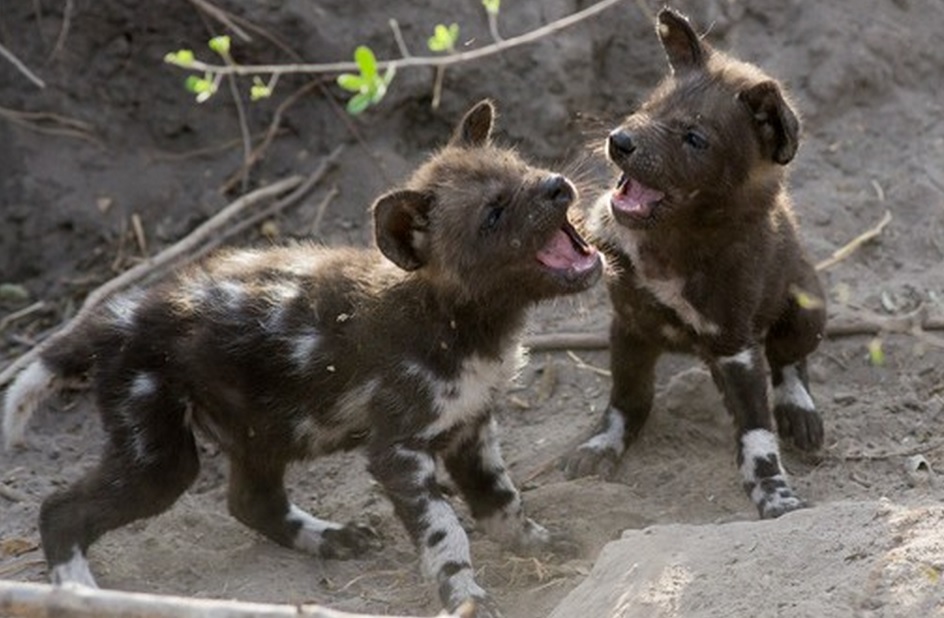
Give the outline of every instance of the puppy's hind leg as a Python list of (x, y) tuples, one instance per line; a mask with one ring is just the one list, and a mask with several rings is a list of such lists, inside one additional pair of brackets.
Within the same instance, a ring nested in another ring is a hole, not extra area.
[[(136, 520), (159, 514), (171, 506), (195, 479), (200, 465), (192, 432), (183, 424), (184, 404), (159, 394), (156, 383), (140, 376), (132, 386), (123, 407), (105, 413), (105, 423), (108, 433), (106, 449), (98, 466), (78, 482), (46, 499), (40, 508), (40, 533), (52, 583), (74, 583), (95, 586), (86, 557), (88, 547), (103, 534)], [(163, 419), (166, 424), (152, 422), (157, 418)]]
[(237, 520), (254, 529), (281, 545), (326, 558), (350, 558), (365, 553), (376, 542), (376, 535), (370, 528), (350, 523), (343, 525), (315, 517), (289, 501), (284, 485), (285, 462), (270, 462), (253, 460), (248, 457), (231, 456), (228, 509)]

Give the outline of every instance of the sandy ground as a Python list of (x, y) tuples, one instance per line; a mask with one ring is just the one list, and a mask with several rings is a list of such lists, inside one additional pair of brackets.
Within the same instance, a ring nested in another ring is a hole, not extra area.
[[(872, 512), (895, 522), (893, 535), (939, 543), (942, 489), (932, 471), (944, 466), (944, 350), (940, 332), (883, 334), (884, 364), (870, 362), (870, 336), (830, 337), (810, 361), (814, 395), (825, 417), (828, 443), (814, 456), (786, 449), (785, 462), (796, 488), (815, 508), (775, 522), (758, 522), (735, 473), (732, 426), (705, 372), (689, 359), (669, 357), (661, 364), (654, 416), (612, 480), (565, 481), (555, 462), (588, 432), (608, 398), (607, 352), (534, 353), (502, 415), (504, 452), (534, 518), (579, 540), (580, 558), (535, 560), (515, 557), (473, 530), (473, 562), (509, 618), (545, 616), (587, 577), (603, 546), (626, 531), (641, 571), (630, 571), (608, 548), (603, 574), (630, 592), (681, 564), (666, 538), (691, 549), (683, 562), (693, 577), (671, 580), (670, 585), (710, 604), (707, 610), (678, 602), (660, 615), (631, 604), (624, 609), (577, 606), (587, 616), (923, 616), (942, 611), (938, 588), (920, 588), (918, 604), (889, 586), (856, 586), (856, 596), (816, 594), (823, 568), (849, 584), (871, 572), (830, 552), (831, 543), (854, 543)], [(168, 50), (198, 46), (220, 27), (186, 2), (77, 1), (59, 47), (65, 2), (7, 3), (0, 14), (0, 40), (48, 83), (41, 91), (0, 59), (0, 284), (11, 284), (0, 297), (0, 319), (41, 299), (44, 308), (0, 324), (0, 367), (11, 361), (72, 313), (92, 288), (183, 236), (236, 196), (217, 190), (242, 163), (236, 110), (225, 89), (207, 104), (195, 105), (181, 86), (182, 74), (160, 63)], [(676, 3), (707, 31), (711, 43), (761, 65), (789, 85), (803, 113), (804, 137), (790, 180), (806, 245), (821, 261), (891, 212), (892, 220), (879, 237), (823, 273), (833, 322), (896, 319), (920, 311), (939, 321), (944, 313), (944, 117), (940, 87), (944, 74), (944, 7), (936, 0), (843, 0), (832, 2), (714, 0)], [(586, 153), (657, 82), (666, 65), (642, 2), (624, 2), (589, 22), (487, 60), (448, 69), (441, 108), (430, 110), (432, 71), (402, 71), (381, 106), (350, 122), (338, 109), (339, 90), (314, 88), (284, 113), (283, 130), (250, 176), (250, 189), (292, 173), (308, 173), (338, 144), (348, 144), (333, 171), (306, 199), (269, 224), (281, 239), (312, 235), (332, 244), (368, 242), (367, 208), (373, 198), (405, 176), (472, 102), (489, 95), (501, 107), (500, 137), (533, 159), (575, 175), (589, 192), (606, 179)], [(385, 546), (362, 559), (343, 562), (315, 560), (275, 546), (225, 515), (225, 460), (212, 446), (204, 446), (201, 477), (170, 512), (107, 535), (90, 553), (101, 585), (120, 589), (279, 602), (311, 601), (346, 610), (432, 614), (440, 609), (432, 589), (418, 575), (415, 553), (357, 453), (308, 462), (291, 471), (292, 499), (324, 518), (369, 520), (381, 533)], [(417, 54), (436, 23), (457, 21), (470, 48), (490, 40), (479, 2), (394, 1), (382, 5), (337, 0), (266, 3), (220, 0), (222, 6), (265, 30), (307, 61), (346, 60), (357, 43), (369, 43), (382, 58), (398, 54), (387, 21), (395, 16), (411, 49)], [(35, 415), (25, 449), (0, 454), (0, 579), (45, 580), (35, 521), (41, 499), (94, 464), (102, 434), (86, 393), (78, 390)], [(609, 318), (605, 290), (600, 286), (583, 295), (543, 306), (532, 316), (531, 333), (604, 331)], [(534, 29), (587, 4), (554, 0), (504, 6), (499, 26), (506, 37)], [(905, 566), (883, 582), (908, 583), (918, 572), (935, 584), (944, 570), (940, 552), (902, 552), (869, 558)], [(297, 76), (282, 81), (273, 100), (247, 105), (251, 133), (261, 135), (284, 100), (308, 82)], [(804, 602), (753, 614), (740, 602), (756, 571), (776, 597)], [(234, 42), (240, 62), (289, 61), (289, 54), (255, 30), (252, 42)], [(907, 476), (906, 465), (913, 456), (924, 456), (932, 474)], [(318, 205), (332, 186), (340, 191), (321, 218)], [(267, 242), (257, 229), (234, 242)], [(774, 558), (794, 553), (813, 569)], [(146, 248), (135, 238), (133, 217), (140, 219)]]

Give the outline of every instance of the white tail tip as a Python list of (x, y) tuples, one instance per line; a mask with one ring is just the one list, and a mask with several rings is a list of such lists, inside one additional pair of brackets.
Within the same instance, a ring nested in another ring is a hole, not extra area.
[(46, 365), (41, 359), (30, 365), (18, 375), (6, 392), (2, 426), (5, 447), (8, 451), (14, 446), (22, 443), (26, 425), (38, 406), (57, 389), (57, 376)]

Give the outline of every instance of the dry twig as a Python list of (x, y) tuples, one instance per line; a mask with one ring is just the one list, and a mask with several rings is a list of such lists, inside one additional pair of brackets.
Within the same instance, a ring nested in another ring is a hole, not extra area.
[(864, 232), (842, 247), (833, 253), (831, 257), (821, 262), (817, 263), (815, 267), (817, 271), (822, 271), (830, 268), (848, 257), (866, 242), (879, 236), (883, 230), (892, 219), (891, 211), (886, 211), (880, 222), (870, 229)]
[(16, 56), (4, 46), (0, 43), (0, 55), (12, 64), (21, 73), (31, 81), (39, 88), (45, 88), (45, 83), (37, 76)]
[(64, 586), (6, 581), (0, 581), (0, 607), (8, 618), (44, 618), (55, 616), (74, 618), (123, 618), (129, 616), (142, 618), (380, 618), (373, 615), (347, 613), (309, 604), (287, 605), (266, 604), (214, 599), (202, 599), (98, 589), (81, 586)]
[(25, 112), (3, 107), (0, 107), (0, 116), (16, 124), (41, 133), (79, 138), (95, 144), (101, 147), (102, 143), (94, 134), (94, 128), (90, 125), (81, 121), (48, 112)]

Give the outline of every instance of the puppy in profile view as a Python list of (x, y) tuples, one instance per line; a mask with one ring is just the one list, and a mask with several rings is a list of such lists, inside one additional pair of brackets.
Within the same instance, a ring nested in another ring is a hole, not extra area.
[[(814, 450), (823, 444), (823, 423), (810, 395), (806, 358), (821, 341), (825, 325), (824, 295), (814, 269), (802, 251), (785, 183), (785, 167), (798, 151), (799, 121), (781, 85), (758, 68), (721, 53), (702, 41), (684, 16), (666, 8), (659, 13), (657, 30), (672, 70), (643, 104), (606, 138), (606, 155), (619, 172), (615, 187), (594, 205), (587, 224), (591, 235), (613, 266), (607, 279), (613, 310), (610, 334), (612, 384), (611, 398), (595, 433), (564, 461), (569, 478), (595, 474), (607, 475), (647, 421), (653, 402), (655, 365), (662, 352), (690, 352), (704, 359), (737, 427), (737, 462), (743, 485), (762, 518), (772, 518), (805, 505), (790, 486), (781, 462), (777, 433), (803, 450)], [(773, 383), (773, 405), (767, 391)]]
[(39, 527), (52, 581), (96, 585), (86, 557), (89, 546), (106, 532), (167, 510), (195, 479), (199, 467), (195, 431), (220, 445), (230, 460), (228, 510), (235, 518), (280, 544), (323, 557), (353, 557), (368, 549), (374, 537), (366, 527), (321, 520), (290, 501), (283, 479), (288, 463), (360, 446), (366, 451), (369, 470), (383, 488), (417, 547), (424, 572), (436, 581), (443, 604), (451, 611), (470, 599), (479, 618), (498, 616), (493, 602), (475, 580), (466, 533), (435, 479), (437, 461), (442, 461), (480, 526), (514, 551), (540, 551), (553, 541), (547, 530), (527, 517), (499, 450), (495, 417), (501, 391), (523, 364), (520, 337), (528, 308), (541, 300), (585, 290), (601, 277), (602, 259), (567, 220), (577, 192), (565, 177), (528, 165), (515, 152), (492, 143), (493, 105), (484, 100), (467, 113), (447, 145), (424, 162), (404, 187), (381, 196), (372, 206), (377, 249), (327, 248), (310, 244), (224, 251), (158, 285), (117, 296), (96, 315), (57, 339), (16, 379), (5, 396), (4, 432), (7, 443), (17, 442), (36, 407), (67, 380), (89, 373), (107, 437), (98, 466), (42, 503)]

